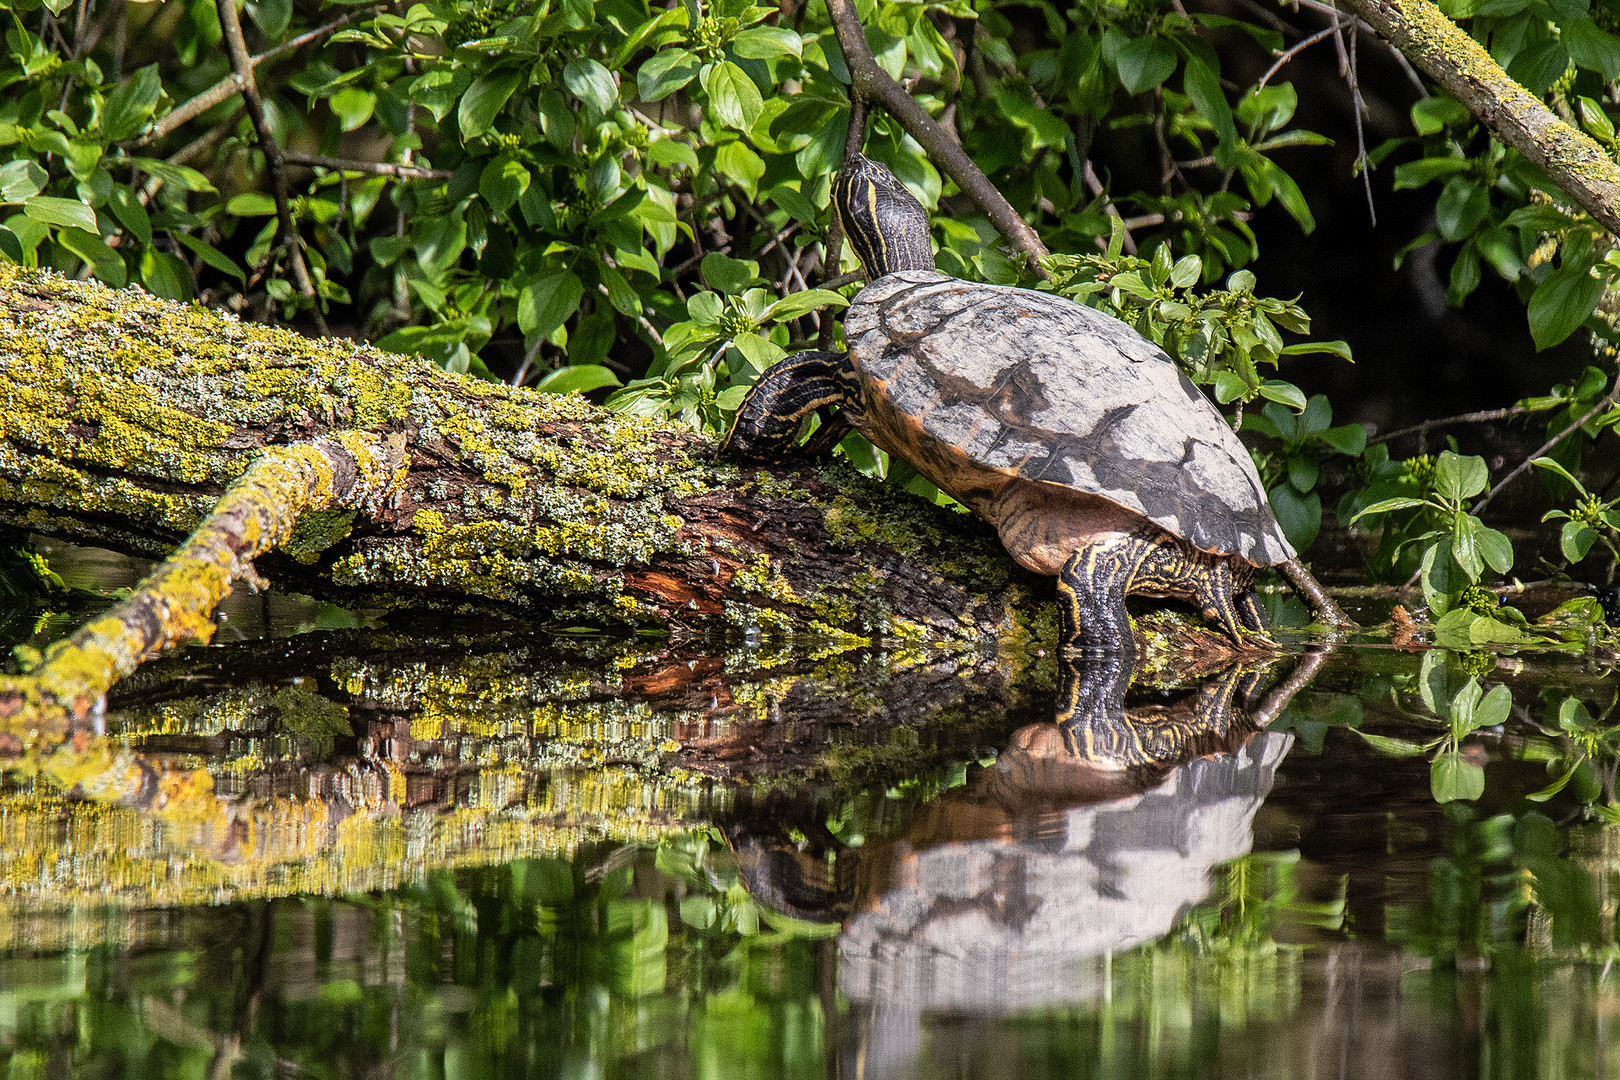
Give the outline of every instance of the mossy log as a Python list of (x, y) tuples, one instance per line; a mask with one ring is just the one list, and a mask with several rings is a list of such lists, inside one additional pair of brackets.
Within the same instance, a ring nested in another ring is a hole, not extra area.
[(692, 635), (724, 625), (895, 641), (1001, 643), (1021, 633), (1027, 589), (988, 531), (965, 517), (883, 488), (834, 463), (781, 471), (745, 469), (714, 461), (710, 441), (664, 422), (603, 411), (578, 398), (540, 394), (446, 373), (423, 362), (340, 340), (314, 341), (202, 309), (8, 266), (0, 270), (0, 522), (36, 533), (146, 556), (165, 556), (212, 511), (225, 489), (263, 450), (355, 431), (399, 441), (408, 472), (385, 506), (304, 514), (289, 541), (258, 560), (258, 572), (278, 586), (366, 608), (501, 615), (546, 626), (618, 626)]
[(583, 845), (648, 843), (670, 834), (742, 821), (785, 798), (802, 812), (836, 806), (899, 781), (921, 782), (999, 746), (1031, 702), (1050, 692), (1051, 663), (1016, 684), (993, 658), (965, 667), (956, 659), (896, 666), (893, 653), (815, 659), (743, 644), (722, 655), (602, 634), (548, 638), (510, 631), (416, 635), (382, 631), (345, 631), (184, 650), (146, 666), (111, 692), (105, 719), (108, 738), (37, 739), (4, 761), (0, 809), (0, 944), (16, 909), (94, 902), (136, 906), (187, 904), (290, 894), (366, 891), (414, 882), (433, 870), (539, 855), (570, 856)]

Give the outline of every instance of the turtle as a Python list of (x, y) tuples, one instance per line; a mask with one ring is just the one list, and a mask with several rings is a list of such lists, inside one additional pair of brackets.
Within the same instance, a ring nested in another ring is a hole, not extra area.
[[(969, 282), (937, 271), (930, 246), (927, 211), (885, 166), (854, 154), (834, 180), (832, 202), (868, 279), (843, 316), (846, 353), (804, 350), (767, 368), (740, 404), (720, 451), (736, 459), (765, 463), (829, 450), (853, 427), (993, 526), (1010, 556), (1027, 570), (1057, 578), (1061, 647), (1069, 655), (1130, 656), (1135, 648), (1125, 602), (1127, 593), (1189, 601), (1241, 648), (1274, 648), (1253, 585), (1255, 570), (1294, 558), (1249, 454), (1217, 409), (1166, 353), (1120, 319), (1048, 292)], [(826, 406), (837, 409), (800, 450), (795, 445), (810, 414)]]

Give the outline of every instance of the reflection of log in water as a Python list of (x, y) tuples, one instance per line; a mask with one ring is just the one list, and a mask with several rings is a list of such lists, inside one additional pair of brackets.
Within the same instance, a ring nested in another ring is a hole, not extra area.
[(901, 664), (881, 654), (825, 662), (755, 649), (717, 656), (620, 638), (479, 634), (433, 639), (371, 632), (318, 634), (189, 652), (145, 668), (118, 690), (107, 718), (111, 739), (81, 735), (9, 757), (0, 802), (0, 882), (23, 906), (99, 901), (136, 905), (212, 902), (236, 897), (378, 889), (416, 880), (432, 869), (572, 851), (593, 841), (641, 842), (726, 819), (742, 791), (815, 777), (833, 784), (883, 783), (974, 756), (1006, 731), (1005, 714), (1024, 694), (988, 659), (981, 666)]

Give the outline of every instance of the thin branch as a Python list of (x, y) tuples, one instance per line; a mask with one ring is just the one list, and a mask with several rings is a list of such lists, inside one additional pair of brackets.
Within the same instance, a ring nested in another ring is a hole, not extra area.
[(1511, 407), (1475, 412), (1425, 421), (1419, 424), (1369, 438), (1368, 445), (1389, 442), (1413, 434), (1418, 434), (1420, 451), (1427, 434), (1431, 429), (1461, 424), (1489, 422), (1537, 412), (1543, 410), (1517, 405)]
[(1332, 25), (1302, 40), (1278, 55), (1277, 59), (1258, 80), (1255, 86), (1256, 90), (1263, 88), (1278, 71), (1308, 47), (1333, 35), (1337, 32), (1339, 24), (1336, 20)]
[[(1357, 144), (1356, 168), (1362, 179), (1369, 211), (1370, 224), (1376, 228), (1376, 214), (1365, 140), (1363, 117), (1365, 106), (1359, 85), (1358, 72), (1358, 22), (1351, 19), (1351, 36), (1348, 51), (1348, 61), (1344, 73), (1352, 98), (1352, 108)], [(1335, 16), (1335, 31), (1337, 35), (1339, 24)]]
[(146, 659), (187, 640), (208, 640), (214, 629), (210, 614), (239, 578), (261, 586), (251, 561), (287, 538), (301, 512), (339, 506), (361, 509), (379, 507), (395, 493), (405, 476), (403, 436), (391, 443), (369, 434), (347, 433), (336, 437), (266, 450), (228, 489), (187, 541), (121, 603), (80, 629), (28, 676), (7, 681), (0, 691), (0, 716), (13, 730), (20, 719), (41, 728), (62, 723), (71, 731), (75, 725), (99, 717), (107, 690)]
[[(1124, 219), (1112, 199), (1108, 197), (1105, 201), (1105, 214), (1121, 220), (1124, 225), (1123, 248), (1127, 254), (1134, 257), (1139, 253), (1134, 238), (1130, 235), (1131, 225), (1130, 220)], [(1105, 190), (1089, 157), (1084, 163), (1083, 174), (1083, 181), (1092, 193), (1093, 197), (1105, 197)], [(1102, 237), (1097, 237), (1098, 245), (1106, 250), (1107, 244)], [(1163, 224), (1163, 215), (1151, 215), (1159, 219), (1152, 224)]]
[(1615, 384), (1607, 395), (1581, 416), (1552, 437), (1530, 454), (1486, 493), (1472, 508), (1471, 512), (1477, 516), (1494, 498), (1506, 486), (1529, 468), (1535, 459), (1543, 456), (1602, 411), (1620, 402), (1620, 376), (1616, 376)]
[(850, 72), (854, 94), (866, 101), (878, 104), (904, 128), (984, 212), (1002, 235), (1025, 255), (1035, 272), (1044, 279), (1050, 276), (1038, 265), (1038, 260), (1050, 254), (1032, 227), (1020, 216), (952, 137), (876, 63), (851, 0), (827, 0), (828, 11)]
[[(211, 87), (190, 99), (153, 123), (151, 127), (131, 144), (132, 148), (138, 148), (160, 139), (185, 123), (223, 101), (241, 92), (241, 84), (234, 71)], [(355, 10), (333, 22), (307, 32), (278, 46), (250, 58), (250, 65), (255, 68), (259, 65), (313, 41), (329, 35), (359, 18), (385, 10), (381, 6)]]
[(371, 161), (306, 154), (292, 151), (282, 151), (282, 158), (290, 163), (341, 171), (417, 179), (449, 179), (454, 175), (451, 171), (426, 168), (414, 165)]
[(291, 215), (285, 166), (282, 153), (271, 128), (255, 83), (252, 59), (248, 52), (234, 0), (217, 0), (216, 5), (232, 66), (270, 174), (278, 221), (277, 243), (287, 251), (298, 288), (310, 306), (317, 329), (323, 337), (330, 336), (302, 251), (301, 240)]

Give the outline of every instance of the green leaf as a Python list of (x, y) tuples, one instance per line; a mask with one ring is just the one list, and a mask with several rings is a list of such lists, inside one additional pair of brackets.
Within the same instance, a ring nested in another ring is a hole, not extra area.
[(1432, 613), (1442, 615), (1448, 613), (1452, 605), (1451, 596), (1455, 589), (1460, 589), (1462, 583), (1456, 580), (1456, 566), (1448, 546), (1436, 542), (1425, 549), (1420, 566), (1419, 579), (1426, 603)]
[(584, 291), (580, 278), (570, 270), (553, 269), (545, 272), (527, 284), (519, 294), (518, 315), (520, 329), (527, 338), (546, 338), (578, 310)]
[(1489, 480), (1488, 467), (1481, 456), (1462, 456), (1448, 450), (1441, 453), (1435, 464), (1435, 490), (1447, 502), (1456, 504), (1485, 490)]
[(274, 216), (278, 211), (274, 200), (270, 195), (254, 192), (233, 196), (226, 204), (226, 213), (237, 217)]
[(0, 203), (9, 204), (23, 203), (43, 190), (49, 179), (47, 172), (33, 160), (17, 159), (0, 166)]
[(841, 308), (847, 306), (848, 300), (837, 292), (821, 289), (811, 289), (792, 293), (773, 303), (766, 310), (762, 318), (769, 321), (777, 321), (793, 318), (825, 306), (831, 306)]
[(1456, 176), (1447, 181), (1436, 203), (1436, 223), (1443, 238), (1452, 241), (1459, 241), (1473, 233), (1484, 219), (1489, 209), (1489, 197), (1486, 188), (1466, 176)]
[(650, 143), (647, 150), (647, 158), (651, 164), (664, 166), (683, 165), (695, 172), (699, 167), (699, 160), (696, 153), (690, 145), (677, 139), (667, 138)]
[(1431, 764), (1431, 790), (1435, 800), (1442, 803), (1464, 800), (1476, 800), (1484, 793), (1484, 768), (1466, 760), (1459, 752), (1451, 751), (1439, 754)]
[(1267, 494), (1278, 522), (1289, 542), (1299, 550), (1307, 549), (1319, 531), (1321, 518), (1321, 498), (1316, 491), (1301, 496), (1289, 483), (1281, 483), (1269, 490)]
[(473, 139), (487, 131), (524, 78), (518, 71), (500, 70), (482, 75), (469, 88), (463, 96), (458, 107), (458, 125), (464, 139)]
[(1156, 35), (1134, 39), (1120, 48), (1116, 56), (1116, 64), (1120, 80), (1127, 93), (1134, 95), (1156, 87), (1172, 74), (1177, 66), (1178, 54), (1173, 45)]
[(1428, 505), (1424, 500), (1410, 497), (1392, 497), (1374, 503), (1364, 508), (1355, 515), (1348, 524), (1352, 525), (1363, 517), (1391, 512), (1397, 510), (1416, 508)]
[(1459, 102), (1449, 97), (1434, 96), (1421, 99), (1411, 106), (1411, 117), (1414, 128), (1420, 136), (1437, 134), (1448, 125), (1460, 124), (1470, 120), (1471, 116), (1466, 107)]
[(1538, 351), (1560, 343), (1581, 326), (1592, 313), (1602, 293), (1606, 278), (1591, 275), (1589, 264), (1584, 260), (1567, 261), (1538, 285), (1527, 306), (1527, 315), (1532, 336)]
[(698, 76), (703, 63), (691, 52), (684, 49), (667, 49), (656, 54), (644, 63), (637, 72), (637, 93), (646, 103), (659, 101), (685, 86)]
[(1197, 57), (1189, 56), (1186, 62), (1184, 74), (1184, 89), (1199, 113), (1211, 123), (1221, 143), (1221, 148), (1235, 145), (1237, 139), (1235, 125), (1230, 106), (1226, 100), (1217, 75), (1207, 64)]
[[(113, 288), (123, 288), (127, 283), (127, 271), (123, 260), (116, 250), (108, 247), (97, 232), (65, 227), (58, 230), (56, 239), (59, 243), (90, 266), (98, 280)], [(187, 299), (183, 296), (167, 298)]]
[(1524, 641), (1524, 634), (1518, 627), (1489, 616), (1480, 616), (1469, 625), (1469, 640), (1474, 645), (1496, 644), (1514, 644)]
[(748, 131), (758, 119), (763, 109), (763, 101), (753, 80), (738, 66), (728, 61), (713, 65), (707, 69), (703, 82), (705, 90), (708, 94), (715, 118), (725, 126), (741, 131)]
[(41, 195), (36, 195), (24, 202), (24, 212), (27, 217), (46, 224), (79, 229), (95, 237), (98, 246), (102, 246), (95, 211), (80, 201)]
[(189, 234), (174, 232), (173, 237), (196, 254), (212, 267), (229, 276), (245, 282), (245, 274), (234, 261), (211, 245)]
[(1605, 82), (1611, 82), (1620, 77), (1620, 39), (1598, 27), (1591, 17), (1560, 23), (1560, 41), (1576, 64), (1601, 73)]
[[(142, 283), (147, 290), (166, 299), (181, 301), (190, 300), (190, 275), (184, 263), (174, 256), (148, 247), (142, 254), (140, 265)], [(288, 285), (289, 294), (292, 288)]]
[(133, 191), (126, 184), (113, 184), (108, 201), (108, 208), (112, 216), (122, 225), (129, 235), (139, 241), (143, 246), (150, 243), (152, 233), (149, 215)]
[(732, 343), (756, 371), (763, 371), (784, 358), (786, 354), (782, 349), (759, 335), (750, 333), (736, 335)]
[(1459, 511), (1453, 515), (1451, 546), (1452, 557), (1472, 582), (1477, 582), (1483, 571), (1483, 564), (1478, 548), (1477, 535), (1481, 525), (1478, 520), (1465, 512)]
[(543, 393), (562, 394), (583, 393), (606, 387), (617, 387), (622, 385), (621, 380), (612, 370), (598, 364), (577, 364), (563, 367), (549, 373), (536, 384), (534, 389)]
[(184, 166), (178, 166), (164, 160), (138, 157), (127, 159), (132, 166), (145, 172), (166, 184), (171, 184), (184, 190), (194, 192), (213, 193), (217, 190), (204, 174), (194, 169)]
[(376, 94), (354, 86), (346, 86), (330, 97), (329, 105), (333, 112), (339, 119), (342, 131), (346, 132), (356, 130), (362, 126), (372, 117), (377, 101)]
[(717, 252), (712, 252), (705, 255), (700, 264), (703, 277), (710, 287), (721, 293), (736, 295), (758, 275), (758, 264), (752, 261), (735, 259)]
[(641, 314), (641, 300), (639, 295), (620, 271), (603, 263), (598, 268), (603, 283), (607, 286), (609, 301), (613, 308), (626, 317), (633, 318)]
[(527, 189), (531, 180), (530, 173), (524, 165), (509, 154), (503, 154), (488, 163), (482, 171), (479, 182), (479, 192), (488, 204), (492, 213), (501, 214), (514, 205)]
[(1425, 749), (1421, 744), (1397, 738), (1372, 734), (1352, 728), (1354, 732), (1376, 750), (1388, 756), (1401, 758), (1417, 756), (1423, 753)]
[(802, 55), (802, 45), (800, 35), (787, 28), (768, 26), (755, 26), (739, 32), (732, 42), (733, 49), (740, 57), (766, 60), (789, 54), (798, 60)]
[(1286, 346), (1280, 350), (1279, 355), (1304, 355), (1318, 353), (1327, 353), (1335, 355), (1347, 361), (1353, 361), (1350, 346), (1343, 340), (1336, 339), (1328, 341), (1299, 343)]
[(1504, 723), (1511, 713), (1512, 696), (1507, 686), (1499, 684), (1483, 696), (1476, 706), (1473, 719), (1473, 725), (1476, 729), (1496, 727)]
[(1561, 530), (1560, 543), (1561, 552), (1569, 562), (1574, 563), (1584, 559), (1598, 538), (1599, 533), (1583, 522), (1570, 520), (1565, 522)]
[(1578, 479), (1567, 470), (1562, 464), (1551, 458), (1543, 456), (1533, 459), (1531, 465), (1553, 472), (1561, 477), (1567, 482), (1584, 498), (1588, 497), (1588, 492)]
[(1361, 424), (1350, 424), (1321, 430), (1317, 435), (1324, 443), (1343, 454), (1354, 457), (1361, 455), (1366, 448), (1367, 432)]
[(1423, 158), (1397, 166), (1394, 172), (1394, 186), (1396, 190), (1420, 187), (1435, 180), (1468, 171), (1472, 166), (1472, 158), (1453, 156)]
[(1306, 408), (1307, 400), (1303, 392), (1291, 383), (1279, 380), (1268, 379), (1261, 382), (1259, 389), (1260, 396), (1301, 412)]
[(815, 226), (817, 214), (815, 206), (799, 192), (785, 185), (779, 185), (767, 191), (766, 196), (774, 202), (791, 217), (802, 224)]
[(583, 102), (599, 116), (606, 116), (614, 110), (618, 103), (618, 88), (612, 76), (604, 66), (592, 59), (578, 58), (565, 65), (562, 76), (564, 84), (570, 93)]
[(1511, 569), (1514, 559), (1512, 544), (1506, 535), (1492, 528), (1481, 526), (1476, 536), (1476, 540), (1480, 553), (1488, 565), (1498, 573), (1505, 574)]
[(1535, 792), (1526, 794), (1525, 798), (1530, 801), (1537, 802), (1544, 802), (1550, 799), (1561, 791), (1578, 770), (1579, 765), (1571, 767), (1557, 780), (1546, 787)]
[(108, 93), (102, 110), (101, 125), (103, 138), (109, 143), (124, 141), (139, 133), (146, 125), (162, 95), (162, 88), (158, 65), (154, 63), (138, 70), (131, 78)]

